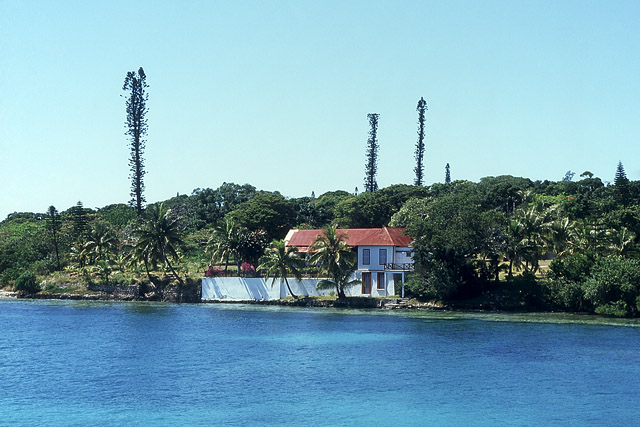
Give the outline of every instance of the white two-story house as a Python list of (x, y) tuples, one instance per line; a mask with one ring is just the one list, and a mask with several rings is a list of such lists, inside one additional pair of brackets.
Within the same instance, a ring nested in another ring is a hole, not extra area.
[[(337, 232), (346, 235), (346, 242), (357, 254), (357, 267), (356, 276), (362, 284), (351, 287), (348, 291), (349, 295), (379, 296), (401, 294), (401, 287), (404, 282), (406, 272), (413, 270), (411, 237), (404, 234), (405, 228), (396, 228), (384, 227), (382, 228), (352, 229), (338, 229)], [(320, 228), (311, 230), (290, 230), (285, 239), (286, 246), (296, 246), (301, 253), (306, 253), (318, 236), (324, 232)]]

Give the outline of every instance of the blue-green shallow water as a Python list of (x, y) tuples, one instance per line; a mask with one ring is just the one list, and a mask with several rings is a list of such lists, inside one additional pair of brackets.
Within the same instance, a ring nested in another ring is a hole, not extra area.
[(104, 303), (0, 300), (0, 425), (461, 425), (571, 425), (618, 426), (640, 425), (640, 328), (637, 322), (608, 323), (597, 318), (576, 316), (436, 313), (409, 313), (221, 305), (180, 305), (141, 303)]

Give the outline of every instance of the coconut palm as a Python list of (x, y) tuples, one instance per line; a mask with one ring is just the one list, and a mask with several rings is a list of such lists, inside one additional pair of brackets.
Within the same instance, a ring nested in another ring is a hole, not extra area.
[(357, 269), (356, 262), (351, 264), (347, 264), (342, 268), (336, 271), (335, 275), (330, 279), (324, 279), (319, 281), (317, 285), (317, 289), (337, 289), (339, 298), (346, 298), (344, 290), (350, 286), (361, 283), (361, 280), (355, 278), (354, 274)]
[(87, 256), (84, 250), (84, 243), (80, 241), (75, 241), (72, 245), (70, 249), (70, 258), (72, 262), (77, 262), (80, 269), (86, 266), (87, 260)]
[(356, 267), (356, 255), (346, 242), (348, 236), (343, 232), (338, 232), (335, 226), (329, 226), (324, 229), (322, 234), (318, 235), (316, 239), (309, 249), (311, 256), (309, 262), (312, 264), (317, 264), (330, 278), (325, 285), (331, 282), (331, 286), (335, 287), (338, 297), (342, 299), (347, 298), (343, 289), (351, 283), (349, 279)]
[(258, 267), (258, 270), (264, 270), (266, 279), (272, 278), (271, 284), (272, 288), (276, 279), (280, 279), (281, 282), (284, 281), (291, 296), (297, 300), (297, 296), (292, 291), (288, 282), (287, 277), (290, 273), (298, 280), (302, 279), (301, 274), (296, 265), (301, 261), (297, 254), (299, 250), (295, 247), (291, 247), (287, 248), (283, 240), (274, 240), (266, 251), (264, 255), (261, 259), (261, 263)]
[(545, 209), (541, 202), (518, 211), (514, 219), (519, 223), (521, 240), (515, 244), (520, 247), (520, 254), (525, 263), (525, 270), (535, 272), (538, 268), (538, 263), (543, 254), (545, 243), (545, 238), (552, 219), (552, 215), (555, 208), (551, 208)]
[(132, 252), (132, 256), (139, 261), (144, 262), (150, 281), (151, 279), (148, 267), (149, 263), (155, 263), (159, 260), (166, 264), (178, 282), (181, 287), (185, 284), (177, 273), (171, 263), (170, 259), (178, 260), (179, 256), (177, 251), (177, 247), (183, 244), (178, 218), (171, 215), (171, 210), (166, 208), (163, 204), (149, 206), (146, 211), (146, 217), (138, 228), (133, 232), (137, 239)]
[(590, 223), (586, 221), (582, 221), (577, 227), (576, 238), (576, 245), (581, 252), (589, 252), (602, 255), (607, 251), (607, 242), (611, 234), (611, 230), (607, 229), (603, 224), (594, 223)]
[(119, 241), (114, 231), (105, 223), (96, 221), (89, 231), (87, 240), (82, 247), (81, 258), (89, 259), (95, 266), (94, 270), (105, 277), (105, 281), (109, 284), (109, 275), (112, 270), (110, 264), (111, 260), (117, 251), (119, 245)]
[(87, 240), (82, 247), (83, 256), (92, 262), (103, 261), (109, 261), (116, 252), (118, 247), (119, 241), (113, 229), (103, 222), (95, 222), (88, 233)]
[(621, 227), (617, 232), (612, 232), (610, 236), (609, 250), (616, 256), (626, 256), (634, 252), (634, 242), (635, 238), (634, 234), (625, 227)]
[(554, 252), (557, 257), (561, 257), (572, 252), (577, 237), (575, 223), (571, 221), (566, 217), (553, 221), (548, 228), (547, 242), (550, 250)]
[(214, 264), (221, 262), (225, 262), (225, 272), (227, 269), (230, 256), (233, 256), (236, 262), (238, 275), (240, 274), (242, 262), (245, 261), (255, 264), (257, 259), (263, 254), (266, 233), (262, 230), (251, 231), (245, 227), (240, 227), (234, 224), (232, 220), (226, 219), (224, 224), (220, 227), (216, 228), (212, 236), (207, 244), (206, 252), (211, 254), (211, 263)]
[(214, 264), (224, 261), (225, 265), (224, 271), (227, 271), (229, 258), (234, 252), (235, 242), (237, 239), (237, 228), (232, 220), (226, 219), (224, 223), (220, 226), (216, 227), (206, 246), (205, 252), (211, 254), (211, 263)]
[(522, 243), (524, 239), (524, 234), (522, 225), (519, 220), (515, 219), (508, 220), (506, 233), (507, 237), (506, 242), (505, 255), (509, 261), (508, 270), (508, 278), (510, 281), (513, 276), (513, 269), (514, 267), (518, 269), (522, 268), (523, 264), (522, 262), (524, 253), (524, 248)]
[[(134, 239), (134, 243), (128, 255), (128, 260), (131, 267), (137, 268), (140, 263), (144, 265), (146, 273), (150, 283), (155, 283), (150, 272), (150, 265), (152, 269), (156, 269), (159, 262), (161, 262), (162, 257), (153, 242), (149, 240)], [(134, 235), (138, 232), (134, 229), (133, 231)]]

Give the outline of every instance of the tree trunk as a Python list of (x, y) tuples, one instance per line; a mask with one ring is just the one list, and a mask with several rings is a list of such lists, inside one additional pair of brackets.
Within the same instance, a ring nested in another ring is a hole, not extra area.
[(163, 251), (163, 256), (165, 261), (170, 269), (172, 273), (178, 281), (179, 285), (178, 286), (179, 295), (178, 296), (178, 302), (181, 303), (182, 301), (182, 289), (184, 285), (184, 283), (177, 273), (176, 272), (169, 261), (168, 258), (164, 252)]
[[(146, 257), (145, 255), (144, 260), (145, 270), (148, 277), (150, 283), (153, 284), (156, 290), (156, 294), (160, 292), (159, 285), (155, 284), (149, 271), (147, 255)], [(143, 294), (139, 296), (144, 296), (145, 292), (142, 286), (139, 291)]]
[(286, 285), (289, 292), (294, 299), (296, 299), (298, 298), (292, 291), (288, 283), (286, 276), (285, 275), (284, 280)]
[(58, 241), (57, 236), (55, 230), (53, 232), (54, 247), (55, 251), (56, 259), (57, 270), (61, 270), (61, 267), (59, 254)]

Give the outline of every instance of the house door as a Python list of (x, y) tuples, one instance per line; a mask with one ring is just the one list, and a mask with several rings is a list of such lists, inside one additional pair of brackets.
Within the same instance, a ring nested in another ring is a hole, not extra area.
[(400, 290), (400, 294), (403, 298), (404, 296), (404, 285), (403, 274), (401, 273), (395, 273), (393, 274), (394, 286), (394, 292), (397, 296)]
[(363, 272), (362, 275), (362, 294), (371, 294), (371, 273), (369, 272)]

